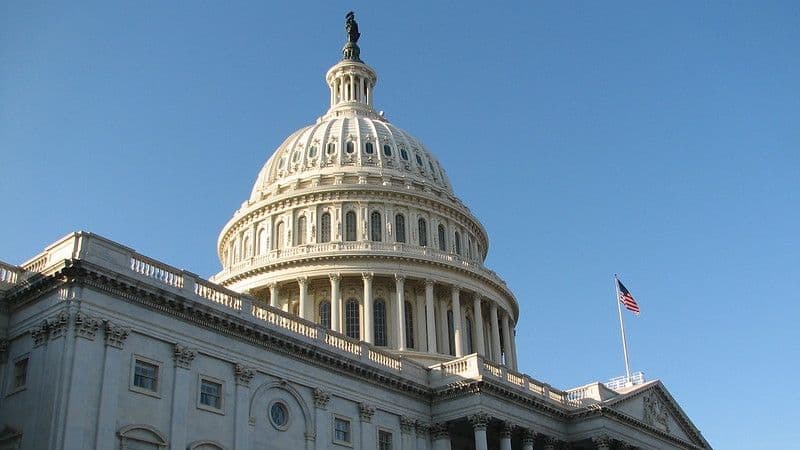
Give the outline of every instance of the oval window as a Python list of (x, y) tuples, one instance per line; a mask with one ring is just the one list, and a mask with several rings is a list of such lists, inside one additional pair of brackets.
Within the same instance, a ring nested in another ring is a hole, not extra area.
[(372, 143), (371, 142), (367, 142), (365, 145), (365, 153), (370, 154), (370, 155), (374, 153), (374, 147)]
[(388, 157), (392, 155), (392, 150), (391, 146), (387, 144), (383, 146), (383, 151), (384, 155)]
[(289, 418), (288, 409), (284, 403), (275, 401), (270, 408), (269, 417), (271, 422), (276, 428), (281, 429), (286, 429), (288, 425)]

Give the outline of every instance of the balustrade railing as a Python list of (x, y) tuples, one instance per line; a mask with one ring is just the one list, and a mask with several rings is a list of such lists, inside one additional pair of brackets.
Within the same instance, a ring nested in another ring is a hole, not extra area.
[(140, 255), (132, 255), (130, 259), (130, 269), (135, 272), (146, 277), (156, 280), (179, 289), (183, 287), (183, 277), (179, 270)]
[(0, 261), (0, 283), (7, 284), (14, 284), (18, 281), (23, 269), (19, 267), (4, 263)]
[(38, 272), (45, 268), (47, 264), (48, 258), (48, 253), (43, 253), (45, 254), (40, 255), (26, 263), (22, 267), (23, 270), (27, 272)]

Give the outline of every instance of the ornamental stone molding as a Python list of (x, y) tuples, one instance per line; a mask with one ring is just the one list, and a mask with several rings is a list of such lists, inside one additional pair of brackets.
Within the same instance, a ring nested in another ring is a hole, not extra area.
[(185, 369), (191, 369), (191, 364), (196, 355), (196, 351), (185, 346), (180, 344), (175, 344), (174, 348), (173, 355), (175, 362), (175, 366)]
[(30, 332), (34, 343), (34, 348), (41, 346), (46, 344), (49, 336), (49, 324), (47, 320), (43, 320), (40, 324), (32, 328)]
[(413, 417), (405, 416), (401, 416), (400, 418), (401, 432), (404, 434), (409, 434), (414, 432), (416, 421)]
[(367, 423), (371, 422), (373, 416), (375, 412), (375, 407), (364, 403), (359, 403), (359, 414), (362, 422), (366, 422)]
[(643, 396), (643, 418), (644, 422), (666, 432), (669, 432), (669, 415), (667, 406), (654, 391)]
[(256, 373), (256, 369), (242, 365), (238, 363), (234, 365), (234, 373), (237, 386), (238, 385), (245, 386), (249, 386), (251, 381)]
[(481, 412), (470, 416), (467, 418), (475, 430), (486, 430), (487, 426), (491, 419), (491, 417), (489, 414)]
[(516, 427), (516, 425), (510, 422), (503, 422), (503, 427), (500, 433), (502, 438), (506, 438), (510, 439)]
[(612, 445), (612, 440), (607, 434), (601, 434), (603, 435), (596, 436), (592, 438), (592, 441), (597, 448), (597, 450), (610, 450)]
[(523, 445), (533, 445), (535, 441), (536, 437), (536, 433), (533, 430), (529, 429), (525, 429), (523, 432), (523, 437), (522, 439)]
[(68, 328), (70, 316), (69, 311), (63, 310), (49, 321), (49, 331), (50, 339), (53, 340), (65, 335)]
[(555, 450), (558, 446), (560, 442), (561, 441), (557, 438), (552, 436), (547, 436), (545, 439), (544, 450)]
[(313, 395), (315, 406), (318, 408), (325, 410), (330, 402), (331, 396), (330, 392), (327, 391), (320, 388), (315, 388), (313, 391)]
[(119, 349), (123, 349), (126, 340), (131, 331), (131, 328), (116, 324), (108, 320), (104, 320), (104, 339), (105, 345), (111, 347)]
[(100, 326), (101, 320), (87, 315), (78, 311), (75, 316), (74, 323), (75, 321), (75, 327), (76, 337), (81, 337), (93, 341)]
[(426, 437), (429, 435), (430, 431), (430, 425), (424, 423), (419, 421), (418, 420), (415, 424), (415, 428), (416, 434), (418, 437)]
[(434, 440), (449, 439), (449, 430), (447, 424), (442, 422), (438, 422), (431, 425), (430, 430), (431, 438)]

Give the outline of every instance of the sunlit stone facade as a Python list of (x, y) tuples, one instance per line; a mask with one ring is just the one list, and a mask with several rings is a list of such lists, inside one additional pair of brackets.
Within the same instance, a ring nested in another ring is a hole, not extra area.
[(71, 233), (21, 265), (0, 263), (1, 335), (0, 448), (53, 449), (395, 449), (408, 450), (481, 449), (700, 449), (710, 447), (660, 382), (636, 378), (612, 385), (597, 383), (563, 391), (518, 372), (514, 335), (520, 312), (516, 298), (499, 276), (483, 265), (490, 244), (486, 230), (454, 193), (444, 169), (423, 144), (372, 109), (377, 72), (361, 61), (352, 33), (342, 60), (327, 72), (331, 109), (316, 122), (291, 134), (261, 168), (250, 196), (223, 228), (216, 247), (223, 269), (209, 281), (88, 232)]

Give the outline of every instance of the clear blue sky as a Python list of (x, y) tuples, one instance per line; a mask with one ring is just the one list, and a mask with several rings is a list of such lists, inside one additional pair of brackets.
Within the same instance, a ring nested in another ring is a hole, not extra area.
[(345, 11), (355, 9), (361, 28), (362, 58), (379, 72), (375, 102), (395, 124), (419, 137), (444, 165), (458, 194), (486, 226), (492, 240), (488, 264), (506, 279), (521, 303), (518, 343), (522, 370), (563, 389), (624, 373), (611, 277), (617, 271), (641, 304), (642, 316), (627, 318), (632, 366), (663, 381), (713, 446), (722, 449), (785, 448), (797, 446), (800, 295), (800, 2), (520, 2), (514, 9), (467, 2), (279, 2), (281, 6), (227, 2), (71, 2), (0, 1), (0, 260), (21, 263), (70, 230), (89, 230), (128, 245), (142, 253), (208, 277), (220, 268), (215, 252), (217, 233), (248, 194), (262, 164), (289, 133), (311, 122), (327, 109), (326, 69), (339, 59)]

